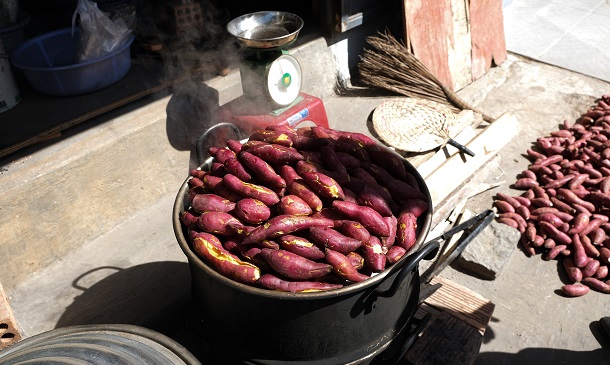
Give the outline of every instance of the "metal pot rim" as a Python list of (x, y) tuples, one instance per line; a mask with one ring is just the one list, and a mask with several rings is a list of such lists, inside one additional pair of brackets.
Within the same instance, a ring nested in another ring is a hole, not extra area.
[[(177, 195), (173, 209), (173, 226), (176, 237), (181, 248), (187, 257), (190, 264), (195, 264), (209, 275), (228, 286), (251, 294), (278, 299), (295, 300), (315, 300), (353, 294), (354, 293), (381, 284), (389, 276), (403, 268), (413, 254), (423, 246), (431, 225), (433, 211), (430, 192), (424, 180), (411, 163), (398, 154), (397, 154), (406, 166), (408, 171), (412, 173), (420, 185), (420, 189), (424, 192), (429, 208), (424, 214), (422, 219), (418, 217), (418, 236), (414, 245), (408, 253), (392, 266), (370, 278), (361, 282), (347, 285), (342, 288), (318, 292), (296, 293), (270, 290), (241, 283), (222, 275), (206, 264), (192, 251), (188, 240), (184, 233), (184, 229), (180, 220), (180, 214), (183, 210), (184, 204), (184, 199), (188, 192), (189, 187), (188, 183), (189, 177), (185, 179)], [(204, 170), (209, 168), (214, 160), (210, 156), (199, 168)]]

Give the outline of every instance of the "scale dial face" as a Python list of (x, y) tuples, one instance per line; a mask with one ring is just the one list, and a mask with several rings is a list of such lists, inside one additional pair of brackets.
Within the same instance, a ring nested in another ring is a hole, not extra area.
[(302, 77), (300, 65), (294, 57), (284, 54), (275, 59), (268, 67), (266, 72), (265, 79), (267, 90), (272, 101), (281, 106), (286, 106), (291, 104), (298, 96), (300, 92)]

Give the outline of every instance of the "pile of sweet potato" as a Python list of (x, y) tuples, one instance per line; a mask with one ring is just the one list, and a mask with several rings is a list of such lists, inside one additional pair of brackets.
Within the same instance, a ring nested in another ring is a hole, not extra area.
[(363, 134), (339, 131), (318, 126), (294, 129), (287, 126), (274, 125), (252, 133), (246, 142), (229, 140), (226, 147), (208, 149), (214, 161), (209, 168), (190, 171), (188, 200), (190, 208), (181, 214), (181, 222), (187, 228), (193, 251), (208, 265), (221, 274), (236, 281), (272, 290), (295, 292), (306, 292), (336, 289), (348, 284), (365, 280), (395, 263), (413, 247), (417, 237), (417, 218), (428, 210), (428, 200), (400, 157)]
[(610, 293), (610, 278), (609, 274), (610, 252), (610, 95), (603, 95), (593, 107), (585, 113), (573, 124), (565, 120), (559, 130), (551, 132), (549, 136), (538, 138), (533, 148), (527, 150), (527, 156), (533, 161), (514, 184), (514, 188), (526, 190), (520, 197), (498, 193), (494, 203), (499, 212), (498, 221), (518, 229), (522, 233), (520, 242), (525, 252), (531, 256), (539, 254), (546, 260), (561, 260), (569, 281), (560, 289), (566, 296), (583, 296), (592, 289), (604, 293)]

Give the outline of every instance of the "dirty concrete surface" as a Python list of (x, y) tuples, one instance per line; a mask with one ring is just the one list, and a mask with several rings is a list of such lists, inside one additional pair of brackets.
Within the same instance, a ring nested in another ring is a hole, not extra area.
[[(175, 239), (171, 225), (171, 211), (175, 194), (168, 194), (148, 209), (140, 212), (120, 226), (62, 258), (46, 269), (36, 273), (10, 292), (11, 305), (26, 334), (32, 335), (59, 327), (76, 324), (114, 322), (138, 324), (172, 335), (183, 326), (190, 310), (188, 264)], [(597, 323), (600, 317), (610, 314), (610, 297), (593, 291), (581, 298), (565, 298), (557, 293), (563, 283), (557, 263), (544, 261), (539, 256), (528, 258), (517, 248), (496, 280), (483, 280), (449, 266), (440, 275), (474, 291), (495, 303), (495, 309), (478, 356), (476, 364), (547, 364), (608, 363), (610, 339), (604, 336)], [(530, 162), (522, 155), (536, 138), (557, 129), (563, 119), (574, 120), (595, 102), (596, 98), (610, 91), (610, 83), (511, 54), (507, 61), (459, 92), (459, 96), (494, 118), (508, 112), (518, 118), (522, 132), (500, 152), (501, 163), (493, 180), (507, 183), (470, 199), (467, 207), (475, 213), (491, 207), (493, 194), (500, 191), (518, 194), (508, 186)], [(370, 133), (365, 120), (376, 106), (388, 96), (354, 97), (335, 96), (324, 101), (331, 126), (335, 128)]]

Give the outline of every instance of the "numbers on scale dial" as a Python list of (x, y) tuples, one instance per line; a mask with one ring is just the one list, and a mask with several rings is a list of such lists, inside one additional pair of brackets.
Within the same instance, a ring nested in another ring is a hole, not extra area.
[(267, 88), (271, 99), (279, 105), (284, 106), (291, 104), (299, 95), (301, 84), (301, 70), (299, 64), (292, 56), (286, 55), (282, 55), (272, 62), (267, 73)]

